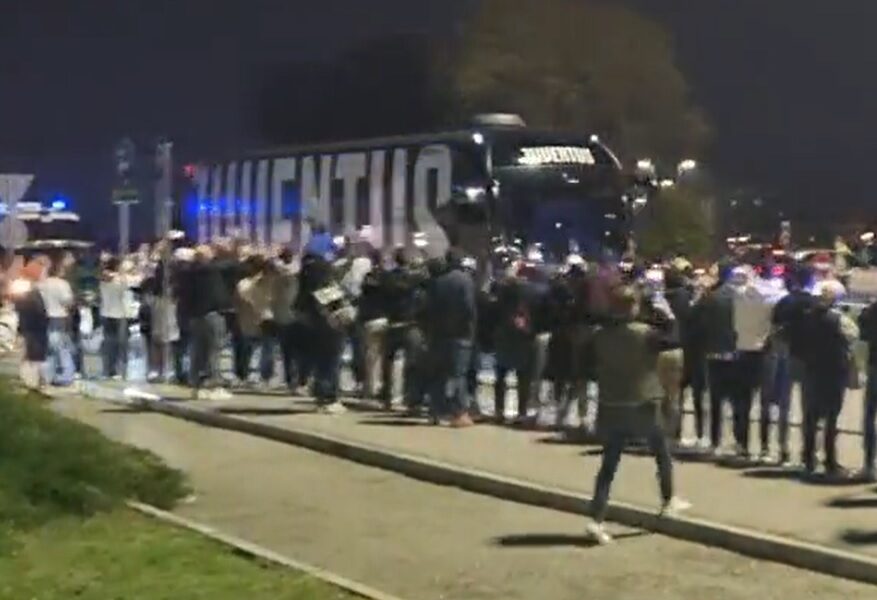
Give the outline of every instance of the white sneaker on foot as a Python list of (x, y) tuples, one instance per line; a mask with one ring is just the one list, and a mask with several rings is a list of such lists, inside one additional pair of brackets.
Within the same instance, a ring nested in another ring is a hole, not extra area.
[(688, 501), (679, 497), (674, 496), (662, 506), (660, 515), (662, 516), (673, 517), (678, 515), (683, 512), (689, 510), (692, 506), (691, 502)]
[(231, 400), (234, 396), (226, 389), (221, 387), (213, 390), (210, 397), (214, 400), (222, 401)]
[(324, 411), (328, 414), (333, 415), (338, 415), (346, 413), (347, 409), (341, 402), (335, 402), (324, 407)]
[(602, 523), (592, 522), (587, 525), (586, 530), (588, 537), (600, 545), (605, 545), (609, 544), (613, 541), (611, 536), (608, 533)]

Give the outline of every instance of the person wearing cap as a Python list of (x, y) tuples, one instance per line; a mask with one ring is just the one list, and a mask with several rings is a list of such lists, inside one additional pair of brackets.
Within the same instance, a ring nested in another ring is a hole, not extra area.
[(595, 332), (589, 348), (595, 367), (600, 392), (597, 430), (603, 441), (603, 458), (596, 478), (594, 498), (591, 507), (592, 522), (587, 527), (588, 534), (601, 545), (612, 541), (604, 526), (611, 485), (617, 471), (623, 451), (629, 443), (645, 439), (656, 458), (660, 491), (662, 514), (668, 514), (687, 509), (691, 504), (674, 496), (673, 467), (668, 443), (663, 406), (665, 394), (658, 372), (659, 353), (674, 348), (674, 342), (660, 331), (639, 320), (640, 298), (631, 286), (618, 286), (611, 291), (609, 309), (606, 321)]
[(805, 370), (803, 389), (804, 416), (803, 435), (803, 461), (806, 474), (811, 475), (816, 471), (815, 440), (819, 422), (824, 421), (824, 463), (826, 474), (830, 476), (841, 476), (844, 472), (837, 459), (836, 444), (838, 429), (838, 418), (842, 408), (851, 367), (851, 348), (859, 333), (858, 326), (850, 317), (837, 308), (837, 303), (843, 292), (843, 287), (827, 284), (822, 287), (814, 309), (806, 318), (806, 342), (803, 352)]

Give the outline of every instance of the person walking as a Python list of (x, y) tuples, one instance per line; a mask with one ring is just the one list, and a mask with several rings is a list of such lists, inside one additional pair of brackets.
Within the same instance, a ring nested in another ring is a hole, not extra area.
[(612, 541), (604, 526), (612, 482), (618, 469), (623, 451), (629, 443), (645, 439), (655, 456), (658, 472), (662, 515), (688, 509), (690, 504), (674, 496), (673, 468), (666, 431), (663, 406), (665, 394), (658, 373), (658, 358), (660, 353), (673, 347), (667, 335), (638, 320), (640, 305), (636, 292), (630, 286), (620, 286), (611, 292), (609, 320), (597, 329), (589, 346), (593, 359), (600, 391), (597, 430), (603, 441), (603, 459), (595, 482), (595, 492), (590, 511), (593, 521), (587, 526), (587, 532), (597, 543), (604, 544)]
[(299, 277), (300, 265), (292, 251), (288, 248), (284, 248), (279, 254), (271, 294), (271, 309), (277, 329), (283, 370), (284, 381), (288, 390), (295, 391), (298, 386), (298, 345), (302, 341), (296, 339), (296, 328), (297, 316), (294, 308), (299, 290)]

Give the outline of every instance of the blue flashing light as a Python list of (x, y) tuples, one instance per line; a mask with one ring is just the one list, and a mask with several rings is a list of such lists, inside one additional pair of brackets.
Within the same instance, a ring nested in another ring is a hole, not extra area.
[(61, 194), (56, 194), (53, 198), (51, 205), (52, 210), (61, 211), (66, 210), (69, 205), (69, 200)]

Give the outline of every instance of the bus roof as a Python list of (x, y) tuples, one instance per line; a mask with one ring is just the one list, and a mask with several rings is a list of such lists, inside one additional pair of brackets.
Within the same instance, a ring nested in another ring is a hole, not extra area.
[(510, 143), (536, 143), (545, 144), (598, 146), (610, 154), (615, 162), (619, 162), (613, 153), (593, 135), (535, 129), (524, 127), (507, 127), (491, 125), (489, 126), (473, 126), (465, 129), (408, 135), (390, 136), (366, 139), (271, 147), (244, 152), (243, 158), (266, 158), (290, 156), (306, 154), (329, 154), (350, 151), (361, 151), (373, 149), (425, 145), (436, 143), (457, 143), (476, 144), (474, 137), (478, 133), (484, 136), (486, 142), (495, 141)]

